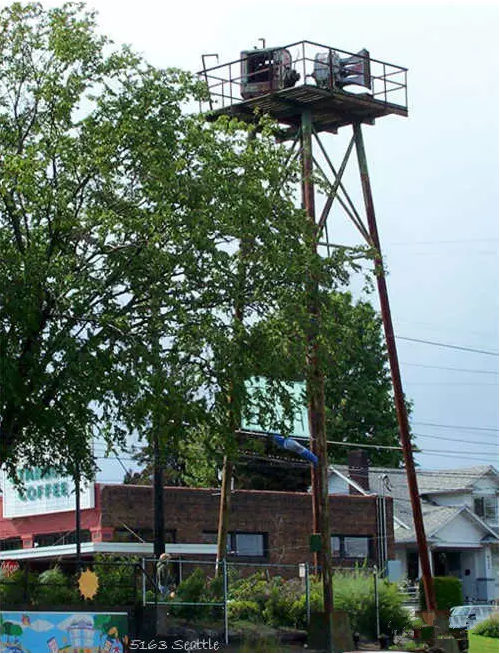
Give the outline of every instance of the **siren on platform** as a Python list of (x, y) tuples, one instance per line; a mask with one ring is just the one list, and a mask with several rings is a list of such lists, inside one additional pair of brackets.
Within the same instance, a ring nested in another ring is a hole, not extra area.
[(342, 59), (335, 50), (330, 50), (325, 53), (320, 53), (316, 54), (314, 62), (314, 71), (312, 75), (319, 87), (328, 89), (341, 88), (352, 84), (366, 87), (371, 90), (371, 82), (369, 53), (365, 48), (356, 54)]
[(294, 86), (300, 77), (299, 73), (292, 68), (292, 55), (286, 48), (265, 48), (245, 51), (241, 51), (241, 94), (244, 99), (249, 99)]

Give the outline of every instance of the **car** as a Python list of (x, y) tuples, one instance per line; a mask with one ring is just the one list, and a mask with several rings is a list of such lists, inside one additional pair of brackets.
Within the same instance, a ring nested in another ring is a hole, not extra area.
[(449, 623), (450, 628), (455, 629), (472, 629), (477, 624), (487, 619), (494, 612), (498, 610), (495, 606), (483, 604), (483, 605), (472, 605), (455, 606), (451, 609)]

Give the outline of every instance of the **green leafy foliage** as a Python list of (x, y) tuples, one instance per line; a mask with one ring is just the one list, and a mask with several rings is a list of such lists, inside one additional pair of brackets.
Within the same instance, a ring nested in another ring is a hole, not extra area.
[[(102, 433), (117, 443), (124, 437), (121, 406), (125, 395), (135, 393), (133, 367), (147, 347), (140, 336), (146, 308), (156, 293), (167, 299), (182, 285), (171, 277), (182, 275), (166, 248), (189, 261), (185, 243), (187, 225), (177, 227), (174, 207), (186, 191), (186, 148), (179, 145), (178, 132), (185, 132), (179, 104), (198, 94), (197, 85), (179, 71), (156, 71), (125, 48), (113, 52), (107, 39), (99, 35), (94, 14), (85, 10), (83, 3), (67, 3), (61, 7), (44, 10), (41, 4), (15, 2), (0, 12), (0, 158), (3, 166), (0, 181), (0, 247), (2, 251), (0, 286), (6, 290), (0, 309), (1, 368), (3, 373), (1, 458), (12, 474), (21, 456), (30, 465), (68, 467), (68, 461), (78, 460), (85, 475), (93, 471), (90, 439), (91, 429), (106, 426)], [(159, 191), (158, 179), (169, 181), (169, 193)]]
[(27, 572), (23, 569), (19, 569), (12, 574), (6, 577), (0, 571), (0, 606), (7, 607), (14, 605), (24, 604), (29, 601), (30, 594), (36, 586), (38, 577), (35, 573)]
[(220, 619), (222, 615), (222, 609), (218, 607), (209, 606), (210, 603), (223, 601), (223, 577), (219, 576), (213, 579), (207, 576), (206, 572), (200, 568), (195, 568), (195, 570), (179, 584), (176, 590), (175, 595), (172, 599), (173, 603), (183, 602), (191, 604), (185, 607), (173, 604), (169, 612), (177, 617), (202, 619), (207, 618)]
[[(371, 638), (376, 637), (375, 629), (376, 621), (376, 608), (374, 588), (374, 578), (371, 572), (361, 569), (354, 572), (336, 573), (334, 579), (334, 603), (336, 608), (348, 612), (353, 630)], [(380, 625), (381, 633), (389, 634), (396, 631), (400, 632), (411, 624), (408, 612), (402, 606), (403, 598), (396, 584), (390, 583), (381, 579), (378, 584)]]
[(41, 4), (14, 2), (0, 13), (0, 158), (0, 246), (3, 254), (0, 285), (8, 290), (0, 308), (1, 367), (3, 372), (1, 457), (13, 475), (21, 456), (29, 465), (51, 465), (67, 470), (77, 459), (84, 475), (92, 475), (91, 435), (101, 434), (113, 448), (132, 430), (148, 435), (153, 424), (164, 450), (178, 451), (189, 460), (190, 451), (182, 452), (182, 444), (197, 441), (199, 428), (208, 423), (214, 452), (231, 448), (236, 417), (244, 403), (243, 382), (257, 357), (265, 359), (264, 344), (255, 349), (247, 347), (256, 320), (275, 311), (283, 295), (301, 287), (311, 254), (302, 214), (291, 202), (294, 167), (286, 167), (287, 149), (275, 145), (273, 124), (263, 118), (256, 129), (225, 118), (213, 124), (185, 111), (186, 104), (206, 92), (190, 75), (177, 70), (157, 70), (126, 48), (115, 50), (98, 32), (95, 14), (76, 2), (45, 10)]
[[(334, 293), (329, 296), (324, 318), (325, 339), (327, 350), (327, 374), (325, 387), (327, 430), (328, 438), (335, 441), (344, 441), (365, 444), (372, 439), (375, 444), (398, 446), (398, 426), (381, 317), (369, 302), (360, 300), (354, 302), (350, 293)], [(397, 467), (403, 459), (400, 451), (372, 450), (370, 454), (371, 465)], [(332, 461), (345, 464), (349, 449), (336, 445), (332, 450)], [(407, 409), (412, 407), (407, 402)]]
[(497, 611), (488, 618), (474, 627), (472, 631), (475, 635), (492, 638), (499, 638), (499, 615)]
[[(434, 590), (436, 599), (436, 606), (438, 610), (450, 610), (452, 607), (462, 605), (463, 601), (462, 583), (459, 578), (451, 577), (433, 577)], [(427, 609), (422, 578), (419, 583), (419, 594), (420, 608), (423, 610)]]
[(269, 577), (263, 572), (258, 572), (250, 576), (235, 580), (231, 583), (229, 588), (230, 598), (239, 601), (255, 601), (262, 611), (265, 604), (270, 595), (271, 589), (271, 583)]
[(67, 575), (57, 566), (41, 572), (38, 578), (37, 584), (32, 595), (34, 603), (38, 605), (44, 606), (72, 604), (80, 600), (76, 579), (74, 575), (70, 576)]
[(262, 614), (265, 622), (270, 625), (275, 627), (282, 626), (294, 626), (292, 620), (294, 601), (303, 593), (303, 584), (298, 580), (291, 580), (285, 581), (278, 577), (275, 577), (269, 594), (269, 598), (266, 600)]
[(97, 593), (95, 597), (91, 602), (97, 604), (109, 607), (120, 606), (127, 606), (135, 604), (140, 599), (140, 576), (135, 565), (139, 559), (132, 557), (115, 557), (108, 555), (102, 555), (100, 554), (95, 556), (95, 561), (93, 569), (98, 577), (99, 584)]
[(261, 611), (257, 602), (246, 600), (232, 600), (228, 606), (228, 612), (229, 620), (238, 621), (242, 620), (252, 622), (260, 622), (262, 619)]
[[(267, 579), (264, 574), (260, 573), (231, 584), (230, 595), (237, 604), (251, 603), (252, 612), (257, 606), (261, 621), (274, 627), (287, 626), (305, 629), (307, 625), (307, 614), (305, 590), (302, 581), (295, 579), (286, 580), (278, 576)], [(353, 631), (357, 631), (368, 638), (375, 638), (376, 612), (373, 575), (364, 569), (354, 571), (336, 572), (333, 578), (334, 604), (336, 609), (348, 613)], [(410, 625), (410, 616), (403, 606), (403, 598), (396, 584), (379, 580), (379, 596), (380, 626), (383, 633), (401, 632)], [(312, 578), (310, 588), (310, 603), (311, 611), (321, 611), (323, 607), (323, 594), (322, 585), (319, 580)], [(253, 620), (257, 619), (257, 615), (253, 613)]]

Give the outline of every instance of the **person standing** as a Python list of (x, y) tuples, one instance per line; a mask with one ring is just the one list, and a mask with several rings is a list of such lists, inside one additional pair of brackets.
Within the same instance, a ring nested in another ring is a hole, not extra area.
[(174, 566), (170, 553), (162, 553), (157, 564), (156, 574), (157, 584), (159, 590), (162, 596), (168, 593), (175, 592), (175, 582), (176, 582), (173, 565)]

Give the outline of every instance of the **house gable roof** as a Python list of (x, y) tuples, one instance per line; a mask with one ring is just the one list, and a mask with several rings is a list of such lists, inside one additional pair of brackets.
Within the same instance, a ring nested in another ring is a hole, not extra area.
[[(424, 526), (427, 538), (430, 543), (442, 541), (444, 534), (439, 535), (439, 533), (455, 521), (459, 521), (461, 516), (465, 517), (483, 536), (477, 539), (478, 544), (487, 538), (489, 542), (498, 543), (498, 537), (492, 529), (465, 506), (457, 507), (452, 507), (428, 505), (422, 507)], [(395, 539), (397, 543), (412, 543), (416, 541), (416, 534), (413, 526), (410, 530), (397, 527), (395, 530)]]
[[(492, 466), (483, 465), (464, 468), (441, 470), (428, 470), (416, 469), (420, 495), (424, 496), (428, 494), (440, 493), (467, 492), (472, 489), (475, 481), (489, 474), (498, 479), (498, 471)], [(378, 493), (384, 491), (387, 496), (393, 496), (394, 516), (407, 525), (413, 525), (413, 516), (405, 469), (386, 468), (380, 467), (369, 467), (369, 486), (372, 492)], [(347, 465), (334, 465), (333, 467), (347, 478), (349, 474), (349, 469)], [(382, 490), (381, 476), (387, 476), (391, 490)], [(424, 501), (423, 505), (433, 506)]]

